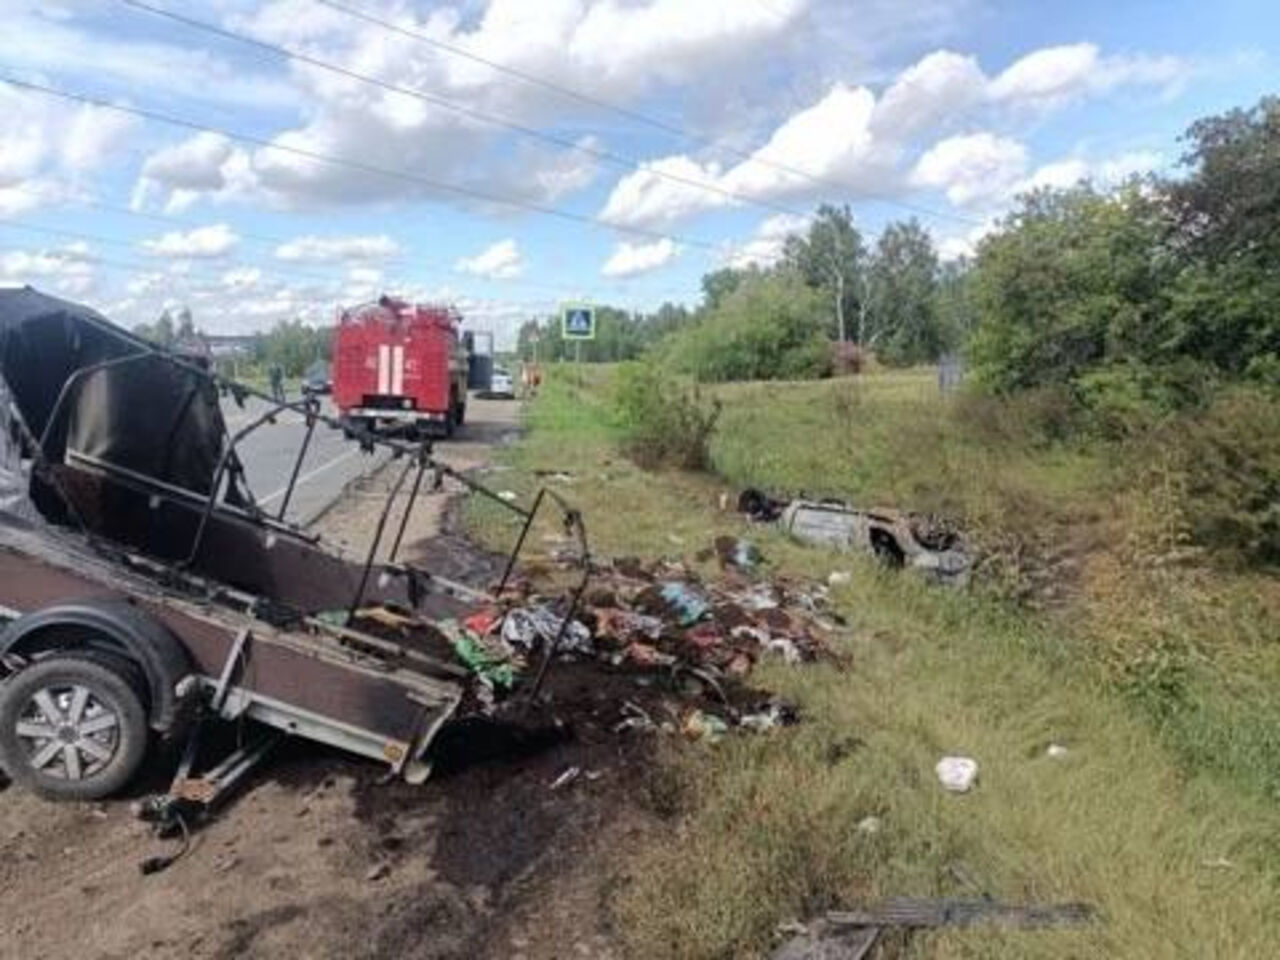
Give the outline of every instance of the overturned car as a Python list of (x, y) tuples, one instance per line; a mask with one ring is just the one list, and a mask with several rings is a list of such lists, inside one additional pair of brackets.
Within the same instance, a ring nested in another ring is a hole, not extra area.
[(861, 509), (841, 501), (801, 499), (787, 501), (774, 498), (751, 487), (739, 495), (738, 510), (759, 521), (775, 523), (790, 536), (800, 542), (846, 552), (867, 552), (891, 567), (907, 567), (920, 571), (937, 582), (957, 586), (967, 584), (973, 561), (954, 527), (932, 517), (885, 508)]

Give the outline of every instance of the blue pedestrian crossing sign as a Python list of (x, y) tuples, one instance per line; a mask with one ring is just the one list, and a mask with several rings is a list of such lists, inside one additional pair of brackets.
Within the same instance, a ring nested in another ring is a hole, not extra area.
[(562, 307), (562, 337), (566, 340), (593, 340), (595, 336), (595, 313), (593, 307), (587, 305), (575, 304)]

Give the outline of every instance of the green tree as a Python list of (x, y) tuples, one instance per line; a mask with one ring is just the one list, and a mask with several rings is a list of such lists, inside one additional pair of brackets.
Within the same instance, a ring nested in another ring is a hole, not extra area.
[(859, 344), (864, 344), (871, 331), (864, 329), (867, 305), (865, 297), (867, 279), (865, 269), (865, 248), (848, 206), (837, 207), (823, 204), (818, 210), (806, 234), (788, 236), (783, 249), (783, 265), (796, 271), (810, 287), (823, 291), (832, 305), (832, 334), (839, 341), (848, 340), (851, 327), (853, 334), (852, 339)]
[(946, 347), (946, 339), (939, 316), (937, 299), (939, 266), (931, 237), (915, 219), (888, 224), (881, 234), (868, 267), (869, 287), (869, 309), (875, 332), (868, 338), (878, 355), (890, 364), (905, 365), (936, 361)]
[(831, 368), (831, 346), (825, 334), (824, 297), (791, 272), (752, 275), (714, 309), (705, 311), (700, 321), (681, 330), (663, 344), (662, 359), (672, 367), (689, 373), (701, 381), (799, 379), (827, 375)]
[(1176, 225), (1173, 247), (1186, 261), (1171, 291), (1172, 307), (1166, 349), (1206, 361), (1228, 377), (1251, 376), (1265, 383), (1280, 381), (1280, 97), (1271, 96), (1248, 110), (1234, 110), (1193, 123), (1184, 138), (1190, 145), (1182, 163), (1190, 175), (1163, 183)]
[(1086, 185), (1063, 191), (1042, 190), (1023, 197), (1018, 208), (980, 244), (973, 297), (982, 319), (969, 344), (977, 380), (998, 391), (1073, 382), (1083, 373), (1110, 362), (1126, 359), (1155, 360), (1168, 336), (1165, 289), (1171, 273), (1159, 247), (1166, 225), (1161, 207), (1132, 188), (1107, 196)]

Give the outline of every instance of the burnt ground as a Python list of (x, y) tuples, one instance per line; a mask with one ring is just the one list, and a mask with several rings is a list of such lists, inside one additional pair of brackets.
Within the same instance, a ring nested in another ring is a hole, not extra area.
[[(552, 674), (558, 698), (573, 712), (572, 730), (548, 724), (517, 737), (483, 726), (442, 735), (435, 776), (421, 787), (383, 780), (384, 768), (300, 741), (277, 752), (221, 814), (196, 832), (190, 852), (164, 872), (144, 877), (138, 867), (143, 858), (175, 849), (176, 842), (157, 839), (131, 813), (131, 800), (164, 786), (175, 762), (157, 763), (133, 794), (104, 804), (51, 804), (13, 788), (0, 789), (0, 958), (185, 958), (508, 958), (617, 957), (608, 926), (607, 896), (620, 877), (620, 854), (663, 825), (662, 790), (652, 787), (651, 735), (611, 733), (612, 714), (594, 709), (595, 698), (616, 702), (620, 690), (585, 682), (571, 670)], [(444, 501), (421, 513), (409, 542), (450, 557), (455, 577), (485, 577), (492, 563), (439, 523), (447, 512)], [(484, 461), (487, 445), (511, 433), (515, 423), (501, 419), (472, 433), (486, 439), (462, 446), (460, 466)], [(358, 491), (328, 518), (354, 541), (369, 524)], [(556, 790), (551, 785), (571, 766), (582, 773)], [(628, 686), (633, 680), (620, 674), (608, 682)]]

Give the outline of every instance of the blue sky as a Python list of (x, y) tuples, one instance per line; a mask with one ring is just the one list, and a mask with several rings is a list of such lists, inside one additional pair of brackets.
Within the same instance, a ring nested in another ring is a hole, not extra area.
[[(948, 257), (965, 253), (1022, 189), (1171, 169), (1188, 122), (1277, 91), (1280, 19), (1265, 2), (1013, 2), (1009, 0), (464, 0), (456, 4), (379, 0), (290, 0), (143, 0), (205, 24), (205, 30), (115, 0), (1, 0), (0, 74), (97, 103), (0, 83), (0, 282), (32, 284), (94, 305), (129, 325), (184, 303), (210, 332), (243, 332), (295, 316), (326, 321), (336, 308), (385, 292), (458, 302), (472, 324), (507, 337), (521, 321), (581, 298), (647, 310), (668, 299), (696, 303), (701, 274), (724, 264), (766, 263), (821, 202), (849, 203), (870, 238), (891, 219), (918, 216)], [(180, 125), (141, 118), (137, 110), (167, 115)], [(471, 53), (505, 69), (471, 60), (443, 46)]]

